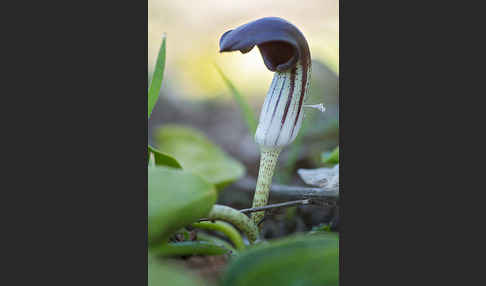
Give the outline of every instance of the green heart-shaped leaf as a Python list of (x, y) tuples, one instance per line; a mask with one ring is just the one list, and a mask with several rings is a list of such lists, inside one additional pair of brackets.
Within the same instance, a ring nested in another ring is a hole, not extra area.
[(150, 159), (150, 154), (153, 154), (155, 159), (155, 165), (160, 166), (166, 166), (181, 169), (182, 167), (176, 159), (167, 154), (165, 154), (161, 152), (155, 148), (149, 145), (148, 146), (148, 155)]
[(208, 215), (214, 203), (216, 202), (217, 196), (214, 186), (198, 176), (185, 171), (166, 167), (148, 167), (148, 236), (149, 244), (165, 243), (170, 235), (182, 227), (186, 226)]
[(319, 286), (324, 285), (329, 286), (338, 285), (339, 269), (338, 237), (333, 233), (322, 234), (299, 236), (273, 241), (267, 244), (261, 244), (249, 250), (244, 252), (230, 264), (224, 276), (222, 285), (226, 286), (261, 285), (275, 286), (298, 285)]
[(197, 174), (209, 182), (215, 184), (218, 190), (230, 183), (242, 177), (245, 173), (245, 169), (243, 165), (228, 155), (220, 148), (214, 144), (202, 133), (194, 129), (182, 126), (174, 125), (166, 125), (156, 131), (155, 137), (159, 150), (176, 158), (178, 162), (182, 165), (183, 169)]

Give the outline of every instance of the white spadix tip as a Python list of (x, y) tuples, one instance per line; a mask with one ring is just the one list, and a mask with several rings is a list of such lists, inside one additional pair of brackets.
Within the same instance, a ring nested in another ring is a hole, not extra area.
[(322, 103), (321, 104), (311, 105), (303, 105), (304, 107), (313, 108), (319, 110), (321, 112), (325, 112), (326, 109)]

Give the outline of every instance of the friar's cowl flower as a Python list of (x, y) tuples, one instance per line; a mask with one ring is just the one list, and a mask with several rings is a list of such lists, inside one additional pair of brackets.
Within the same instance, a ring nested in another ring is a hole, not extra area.
[(253, 49), (255, 45), (258, 46), (264, 62), (268, 69), (275, 72), (275, 74), (260, 114), (259, 122), (255, 136), (256, 142), (264, 149), (280, 148), (289, 144), (294, 140), (300, 129), (303, 118), (303, 113), (302, 109), (308, 93), (311, 71), (311, 61), (309, 48), (305, 37), (294, 25), (283, 19), (275, 17), (267, 17), (256, 20), (224, 33), (220, 40), (220, 52), (239, 51), (246, 53)]
[[(281, 149), (292, 142), (296, 137), (300, 129), (303, 118), (303, 108), (309, 86), (311, 71), (311, 61), (309, 48), (305, 37), (295, 26), (283, 19), (274, 17), (267, 17), (246, 24), (224, 33), (220, 40), (220, 51), (225, 52), (238, 50), (245, 54), (257, 45), (267, 68), (275, 73), (260, 114), (259, 123), (254, 138), (261, 148), (261, 154), (259, 172), (252, 207), (260, 207), (266, 205), (269, 195), (269, 190), (272, 180), (273, 174)], [(253, 212), (251, 217), (257, 225), (264, 216), (264, 212)]]

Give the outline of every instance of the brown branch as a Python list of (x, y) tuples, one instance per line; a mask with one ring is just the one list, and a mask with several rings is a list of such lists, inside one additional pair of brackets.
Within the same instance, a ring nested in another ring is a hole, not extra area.
[[(294, 186), (288, 186), (284, 185), (272, 184), (270, 191), (270, 197), (277, 197), (282, 200), (301, 200), (310, 199), (312, 204), (319, 204), (326, 201), (335, 201), (339, 200), (339, 190), (336, 188), (320, 188), (316, 187)], [(235, 183), (235, 186), (241, 189), (248, 191), (254, 191), (256, 184), (255, 180), (247, 177)]]
[(288, 202), (273, 204), (268, 205), (260, 207), (250, 208), (240, 210), (240, 212), (245, 213), (250, 213), (254, 212), (267, 210), (269, 209), (287, 207), (298, 205), (306, 205), (311, 203), (310, 199), (306, 199), (304, 200), (288, 201)]
[[(289, 207), (299, 205), (307, 205), (311, 204), (316, 205), (334, 205), (339, 199), (339, 191), (337, 188), (333, 189), (329, 188), (319, 188), (299, 186), (291, 186), (272, 184), (269, 195), (279, 197), (280, 200), (293, 199), (292, 201), (286, 201), (281, 203), (271, 204), (265, 206), (238, 210), (245, 214), (254, 212), (263, 211), (271, 209)], [(235, 186), (246, 191), (254, 191), (256, 184), (255, 180), (247, 177), (235, 183)], [(198, 221), (208, 221), (208, 218), (203, 218)]]
[[(243, 209), (239, 210), (239, 212), (247, 214), (248, 213), (263, 211), (276, 208), (281, 208), (294, 206), (299, 205), (303, 205), (312, 204), (311, 200), (307, 199), (303, 200), (300, 200), (284, 202), (283, 203), (271, 204), (265, 206), (252, 208)], [(209, 221), (211, 220), (207, 218), (203, 218), (198, 220), (200, 221), (199, 222), (205, 221)]]

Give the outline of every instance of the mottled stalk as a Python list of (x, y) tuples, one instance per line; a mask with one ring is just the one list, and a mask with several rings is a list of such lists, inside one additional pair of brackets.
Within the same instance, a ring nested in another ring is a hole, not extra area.
[[(283, 147), (289, 144), (295, 139), (302, 124), (303, 116), (302, 108), (306, 98), (308, 89), (311, 70), (310, 62), (304, 59), (305, 65), (301, 65), (302, 61), (297, 62), (296, 67), (286, 72), (276, 72), (273, 80), (264, 102), (260, 115), (259, 123), (255, 137), (256, 142), (261, 146), (261, 154), (260, 165), (256, 188), (252, 207), (261, 207), (266, 205), (268, 201), (270, 186), (279, 155)], [(264, 215), (264, 211), (251, 214), (253, 221), (258, 225)]]
[(242, 213), (237, 210), (227, 206), (219, 205), (214, 205), (208, 216), (208, 220), (221, 220), (230, 223), (243, 232), (247, 237), (250, 243), (254, 243), (259, 237), (258, 228), (249, 217)]
[[(252, 208), (265, 206), (268, 202), (269, 192), (272, 181), (273, 174), (276, 166), (281, 149), (270, 149), (266, 150), (262, 148), (261, 154), (259, 171), (257, 183), (253, 200)], [(251, 217), (256, 226), (260, 222), (264, 215), (264, 211), (259, 212), (251, 213)]]

